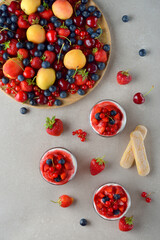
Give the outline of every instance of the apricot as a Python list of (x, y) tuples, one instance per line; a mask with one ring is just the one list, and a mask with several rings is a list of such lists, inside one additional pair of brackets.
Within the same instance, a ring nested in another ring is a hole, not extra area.
[(86, 58), (82, 51), (77, 49), (72, 49), (74, 50), (70, 50), (69, 53), (68, 51), (64, 57), (64, 64), (67, 69), (81, 69), (85, 66), (86, 62)]
[(7, 77), (11, 79), (16, 79), (18, 76), (19, 75), (23, 74), (23, 65), (21, 61), (22, 60), (20, 60), (16, 58), (9, 58), (11, 59), (7, 60), (3, 66), (3, 74)]
[(48, 69), (42, 68), (40, 68), (37, 74), (36, 83), (39, 88), (43, 90), (47, 90), (49, 87), (53, 85), (56, 79), (56, 77), (55, 70), (51, 68), (46, 68)]
[(46, 37), (45, 35), (45, 31), (43, 27), (42, 26), (38, 24), (33, 24), (35, 25), (32, 25), (28, 28), (26, 33), (28, 41), (30, 41), (36, 44), (39, 44), (45, 42)]
[(21, 3), (21, 9), (28, 15), (29, 15), (36, 12), (38, 7), (41, 3), (41, 0), (33, 0), (35, 1), (31, 0), (22, 0)]
[(66, 0), (56, 0), (53, 4), (52, 6), (52, 10), (55, 16), (59, 18), (60, 19), (65, 20), (71, 17), (73, 13), (73, 8), (71, 4)]

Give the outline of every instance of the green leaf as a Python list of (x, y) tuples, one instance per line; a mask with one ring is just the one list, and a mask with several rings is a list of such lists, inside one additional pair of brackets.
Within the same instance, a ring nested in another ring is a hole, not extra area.
[(10, 48), (10, 41), (8, 41), (4, 43), (4, 50), (8, 50), (6, 49)]
[(46, 119), (46, 124), (44, 125), (46, 128), (47, 130), (47, 128), (52, 129), (55, 122), (55, 116), (54, 116), (50, 119), (48, 116)]
[(106, 156), (104, 156), (100, 158), (95, 158), (97, 163), (100, 165), (106, 164), (105, 163), (105, 162), (103, 158)]
[(126, 224), (131, 225), (133, 224), (133, 216), (131, 217), (125, 217), (125, 220)]

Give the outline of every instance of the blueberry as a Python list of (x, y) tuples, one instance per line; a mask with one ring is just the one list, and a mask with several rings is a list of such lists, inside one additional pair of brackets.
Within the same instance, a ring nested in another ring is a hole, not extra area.
[(5, 23), (6, 19), (5, 17), (0, 17), (0, 23)]
[(23, 64), (24, 66), (28, 66), (30, 64), (30, 60), (28, 58), (24, 58), (26, 59), (23, 59)]
[(6, 21), (6, 24), (10, 25), (12, 23), (11, 18), (8, 17)]
[(43, 12), (45, 9), (46, 8), (42, 5), (40, 5), (37, 9), (38, 12)]
[(34, 47), (34, 43), (32, 42), (26, 42), (26, 47), (28, 50), (32, 50)]
[(53, 85), (49, 87), (49, 91), (51, 92), (55, 92), (57, 90), (56, 86)]
[(114, 119), (110, 119), (109, 122), (111, 125), (114, 125), (115, 121)]
[(76, 11), (76, 15), (78, 16), (82, 13), (81, 12), (78, 8)]
[(56, 77), (58, 80), (62, 78), (62, 74), (59, 70), (57, 73), (56, 71)]
[(69, 76), (73, 76), (75, 74), (75, 70), (73, 69), (69, 69), (67, 73)]
[(65, 164), (65, 160), (63, 158), (59, 160), (58, 163), (64, 165)]
[(59, 38), (57, 42), (59, 46), (62, 46), (64, 42), (64, 40), (60, 38)]
[(30, 105), (34, 105), (33, 106), (37, 105), (37, 103), (35, 99), (32, 99), (29, 101)]
[(88, 28), (87, 31), (90, 35), (95, 31), (91, 28)]
[(90, 53), (87, 57), (88, 62), (90, 63), (94, 61), (94, 56), (91, 54)]
[(74, 83), (75, 81), (75, 79), (71, 77), (68, 77), (67, 79), (70, 84)]
[(24, 43), (20, 42), (19, 41), (16, 45), (17, 48), (19, 49), (24, 47)]
[(69, 26), (70, 31), (74, 32), (76, 30), (76, 26), (72, 24), (72, 25)]
[(25, 79), (23, 75), (18, 75), (18, 80), (21, 82), (25, 80), (23, 79)]
[(92, 13), (93, 12), (97, 9), (96, 8), (95, 6), (89, 6), (88, 9), (88, 11)]
[(78, 40), (77, 43), (79, 46), (83, 45), (83, 41), (82, 40)]
[(101, 120), (100, 115), (100, 113), (96, 113), (95, 116), (95, 117), (97, 120)]
[(144, 49), (140, 49), (139, 51), (139, 55), (142, 57), (146, 56), (146, 50)]
[(87, 224), (87, 220), (83, 218), (80, 220), (80, 225), (82, 226), (86, 226)]
[(105, 63), (101, 62), (100, 61), (97, 65), (99, 70), (104, 70), (106, 66)]
[(62, 54), (59, 53), (56, 57), (58, 58), (56, 59), (62, 60), (64, 58), (64, 54), (60, 53)]
[(57, 17), (53, 16), (50, 18), (51, 23), (55, 23), (57, 21)]
[(88, 2), (88, 0), (81, 0), (82, 5), (83, 4), (87, 4)]
[(0, 15), (3, 17), (8, 17), (9, 15), (9, 13), (8, 12), (4, 12)]
[(101, 13), (101, 12), (97, 10), (97, 11), (94, 12), (93, 15), (94, 16), (98, 18), (100, 18), (102, 14)]
[(4, 23), (3, 28), (8, 29), (8, 25), (6, 23), (5, 25)]
[(23, 107), (21, 108), (20, 109), (20, 113), (22, 114), (26, 114), (28, 112), (27, 108)]
[(44, 96), (48, 97), (49, 95), (50, 97), (51, 93), (48, 89), (46, 90), (44, 90)]
[(77, 93), (80, 95), (84, 95), (85, 93), (86, 92), (82, 89), (78, 89)]
[(129, 17), (126, 15), (125, 14), (122, 18), (123, 23), (124, 22), (128, 22), (129, 21)]
[(86, 10), (82, 12), (82, 16), (85, 18), (89, 17), (90, 15), (90, 13)]
[(65, 21), (65, 25), (68, 26), (72, 25), (73, 24), (73, 20), (71, 19), (66, 19)]
[(34, 54), (35, 57), (41, 57), (43, 53), (41, 52), (43, 51), (35, 51)]
[[(71, 32), (70, 35), (71, 38), (73, 38), (77, 35), (73, 32)], [(68, 40), (65, 42), (69, 43)]]
[(14, 33), (10, 31), (8, 31), (7, 34), (9, 38), (14, 38)]
[[(65, 43), (62, 49), (64, 52), (68, 51), (70, 47), (70, 45), (66, 44)], [(73, 37), (73, 39), (74, 39), (74, 38)], [(73, 42), (73, 41), (72, 40), (72, 42)]]
[(45, 49), (45, 44), (41, 43), (37, 45), (37, 50), (42, 51), (46, 50)]
[(9, 58), (9, 54), (6, 52), (4, 53), (3, 54), (3, 59), (6, 60)]
[(114, 116), (118, 113), (114, 110), (110, 110), (112, 111), (110, 112), (111, 116)]
[(47, 159), (46, 162), (47, 165), (51, 166), (53, 164), (52, 159)]
[(57, 28), (61, 26), (61, 22), (58, 20), (54, 22), (54, 26)]
[(15, 31), (18, 27), (17, 23), (13, 23), (10, 25), (10, 29), (13, 31)]
[(41, 68), (50, 68), (50, 63), (47, 61), (43, 61), (41, 66), (43, 67)]
[(75, 44), (76, 43), (76, 39), (74, 38), (70, 38), (71, 44)]
[(6, 77), (2, 77), (2, 80), (3, 84), (8, 84), (9, 83), (9, 79)]
[(12, 15), (11, 16), (11, 20), (14, 24), (15, 23), (18, 21), (18, 17), (14, 14)]
[(60, 91), (60, 97), (62, 98), (66, 98), (67, 96), (67, 92), (66, 91), (62, 91), (61, 93)]
[(105, 202), (110, 200), (108, 196), (106, 196), (102, 198), (102, 202), (105, 203)]
[(0, 7), (0, 8), (3, 12), (8, 10), (8, 6), (6, 4), (2, 4)]
[(41, 27), (42, 26), (47, 25), (47, 23), (48, 23), (46, 19), (41, 19), (40, 22)]
[(60, 176), (60, 175), (56, 178), (53, 179), (57, 182), (60, 182), (62, 180)]
[(106, 44), (104, 45), (103, 46), (103, 50), (107, 52), (110, 50), (110, 45)]
[(94, 73), (94, 74), (91, 75), (91, 79), (95, 81), (98, 81), (99, 79), (99, 75)]
[(96, 31), (96, 33), (100, 35), (102, 33), (102, 29), (100, 28), (99, 27)]
[(93, 39), (98, 37), (100, 35), (98, 33), (94, 32), (91, 34), (91, 38), (93, 38)]
[(80, 4), (79, 9), (82, 13), (86, 8), (85, 4)]
[(120, 195), (118, 194), (114, 194), (114, 199), (116, 200), (120, 199)]
[(57, 99), (56, 99), (54, 103), (57, 107), (58, 106), (62, 105), (62, 104), (61, 100)]
[(33, 99), (35, 96), (34, 92), (29, 92), (27, 93), (28, 99)]
[(4, 45), (0, 44), (0, 51), (3, 50), (3, 46)]
[(114, 210), (113, 213), (115, 215), (119, 215), (120, 214), (120, 210), (118, 209), (116, 210)]
[(47, 50), (50, 51), (54, 51), (54, 49), (55, 49), (53, 45), (49, 44), (47, 46)]

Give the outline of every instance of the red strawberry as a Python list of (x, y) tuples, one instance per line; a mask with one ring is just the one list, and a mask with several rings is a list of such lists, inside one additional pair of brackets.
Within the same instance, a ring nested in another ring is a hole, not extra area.
[(86, 69), (81, 69), (80, 71), (79, 69), (75, 76), (75, 84), (79, 86), (82, 85), (83, 85), (87, 82), (88, 78), (88, 72), (86, 72)]
[(44, 60), (49, 62), (51, 65), (53, 63), (56, 57), (56, 54), (53, 52), (46, 50), (44, 53), (44, 54), (42, 58), (44, 58)]
[(21, 59), (28, 58), (29, 54), (27, 49), (19, 49), (17, 55), (19, 59)]
[(54, 136), (58, 136), (61, 135), (62, 131), (63, 133), (63, 123), (60, 119), (56, 119), (54, 115), (51, 120), (48, 116), (46, 119), (46, 125), (45, 123), (47, 133)]
[(65, 39), (66, 36), (67, 38), (70, 34), (70, 31), (67, 27), (62, 25), (60, 28), (57, 28), (58, 34), (60, 38)]
[(51, 9), (45, 9), (44, 11), (40, 13), (40, 17), (46, 19), (48, 22), (50, 19), (53, 15), (53, 13)]
[(57, 202), (53, 201), (50, 202), (57, 203), (62, 207), (65, 208), (70, 206), (73, 202), (74, 199), (71, 197), (67, 195), (64, 195), (60, 196)]
[(94, 47), (93, 52), (95, 56), (95, 60), (99, 62), (106, 62), (108, 59), (107, 53), (102, 49), (99, 49), (99, 51), (96, 47), (95, 49)]
[(91, 163), (90, 164), (90, 171), (92, 175), (96, 175), (100, 173), (100, 172), (104, 170), (105, 166), (105, 161), (103, 159), (104, 157), (100, 158), (96, 158), (92, 159)]
[(119, 71), (117, 74), (117, 81), (120, 85), (124, 85), (127, 84), (132, 80), (132, 76), (130, 75), (128, 71)]
[(40, 17), (38, 13), (33, 13), (28, 16), (28, 20), (31, 25), (34, 24), (39, 24), (40, 20)]
[(33, 89), (33, 85), (31, 85), (30, 81), (26, 81), (31, 79), (28, 79), (25, 81), (20, 82), (20, 86), (22, 91), (29, 92), (31, 92)]
[(133, 229), (133, 217), (127, 217), (126, 216), (122, 217), (119, 221), (119, 229), (122, 231), (129, 231)]
[(30, 63), (33, 68), (36, 69), (40, 69), (42, 64), (42, 60), (38, 57), (34, 57), (31, 61)]
[(19, 28), (26, 29), (30, 27), (30, 24), (29, 24), (27, 15), (20, 15), (18, 19), (18, 24)]
[(17, 50), (16, 44), (19, 42), (15, 39), (10, 40), (12, 41), (5, 42), (4, 46), (5, 44), (4, 50), (7, 50), (8, 54), (12, 56), (16, 56), (17, 54), (18, 48)]

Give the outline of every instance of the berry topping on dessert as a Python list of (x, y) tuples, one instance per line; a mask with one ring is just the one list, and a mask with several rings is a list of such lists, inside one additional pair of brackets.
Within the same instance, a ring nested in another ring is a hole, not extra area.
[(58, 203), (61, 207), (65, 208), (68, 207), (73, 203), (74, 199), (71, 197), (67, 195), (64, 195), (60, 196), (57, 202), (51, 200), (51, 202), (56, 203)]
[(48, 116), (46, 119), (46, 125), (45, 123), (46, 128), (46, 132), (51, 135), (54, 136), (60, 136), (62, 134), (63, 130), (63, 122), (59, 119), (55, 118), (55, 116), (54, 116), (50, 119)]

